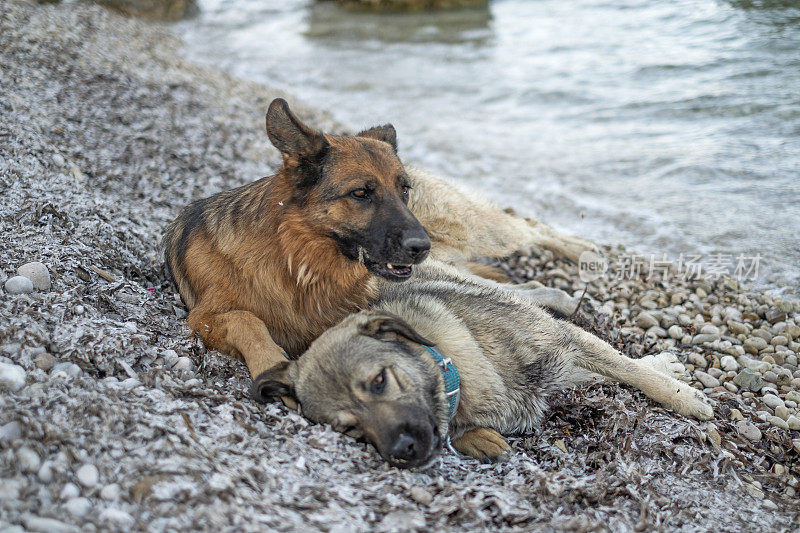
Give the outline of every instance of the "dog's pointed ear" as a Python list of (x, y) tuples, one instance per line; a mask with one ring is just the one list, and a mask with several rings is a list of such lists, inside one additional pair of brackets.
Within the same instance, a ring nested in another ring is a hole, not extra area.
[(290, 361), (284, 361), (263, 372), (255, 378), (250, 389), (251, 396), (256, 400), (262, 403), (270, 402), (274, 398), (287, 396), (294, 397), (295, 393), (294, 388), (294, 384), (290, 377), (290, 372), (291, 368), (294, 363)]
[(378, 126), (362, 131), (355, 136), (370, 138), (385, 142), (391, 145), (395, 153), (397, 153), (397, 140), (396, 131), (392, 124), (384, 124), (386, 125)]
[(329, 144), (321, 132), (311, 129), (303, 123), (293, 114), (285, 100), (280, 97), (271, 102), (266, 115), (266, 131), (271, 142), (282, 154), (317, 161), (321, 160), (329, 148)]
[(366, 322), (360, 326), (360, 333), (374, 338), (383, 339), (387, 338), (391, 334), (396, 334), (416, 343), (427, 346), (434, 346), (434, 343), (423, 337), (406, 322), (398, 316), (388, 313), (377, 313), (370, 316)]

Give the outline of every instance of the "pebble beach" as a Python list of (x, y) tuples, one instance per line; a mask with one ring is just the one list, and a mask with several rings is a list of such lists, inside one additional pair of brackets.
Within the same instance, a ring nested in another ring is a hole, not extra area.
[(274, 96), (287, 97), (306, 121), (329, 132), (353, 131), (361, 125), (344, 125), (278, 91), (182, 59), (180, 42), (166, 26), (129, 19), (89, 4), (41, 5), (14, 0), (0, 4), (0, 235), (0, 531), (191, 530), (432, 530), (793, 531), (800, 527), (800, 302), (792, 295), (752, 289), (745, 280), (724, 276), (689, 278), (669, 270), (620, 277), (615, 267), (632, 253), (619, 246), (600, 246), (612, 268), (588, 285), (580, 279), (577, 266), (538, 248), (490, 261), (516, 282), (536, 281), (565, 291), (581, 303), (572, 319), (634, 358), (670, 350), (687, 366), (686, 380), (713, 400), (714, 418), (706, 423), (686, 419), (658, 407), (636, 390), (610, 383), (594, 383), (553, 398), (553, 407), (536, 434), (512, 437), (513, 456), (505, 463), (486, 465), (445, 452), (440, 464), (421, 472), (390, 469), (370, 447), (308, 421), (280, 404), (259, 405), (248, 397), (249, 376), (244, 365), (202, 347), (183, 323), (186, 312), (166, 277), (158, 244), (166, 224), (190, 201), (272, 174), (280, 161), (262, 129), (265, 108)]

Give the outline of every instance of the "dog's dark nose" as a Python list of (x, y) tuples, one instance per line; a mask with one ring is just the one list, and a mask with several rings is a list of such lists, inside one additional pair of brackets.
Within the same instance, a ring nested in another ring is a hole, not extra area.
[(423, 447), (416, 438), (407, 433), (402, 433), (396, 438), (389, 451), (389, 459), (394, 463), (404, 464), (405, 463), (412, 463), (420, 459)]
[(425, 259), (430, 249), (431, 243), (427, 235), (412, 235), (404, 238), (401, 244), (404, 250), (406, 250), (414, 263), (418, 263)]

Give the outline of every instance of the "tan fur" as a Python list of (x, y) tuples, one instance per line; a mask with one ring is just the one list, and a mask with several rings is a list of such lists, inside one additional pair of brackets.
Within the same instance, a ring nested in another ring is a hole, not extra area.
[[(672, 356), (652, 356), (638, 360), (625, 357), (604, 341), (568, 322), (555, 319), (539, 307), (528, 291), (511, 290), (497, 283), (462, 274), (458, 269), (429, 259), (405, 284), (381, 284), (379, 295), (371, 310), (352, 315), (317, 339), (299, 361), (292, 362), (279, 373), (268, 374), (261, 383), (262, 392), (274, 390), (276, 382), (293, 391), (302, 405), (304, 414), (323, 423), (347, 415), (351, 427), (359, 427), (363, 435), (382, 435), (376, 446), (379, 450), (391, 448), (386, 427), (406, 423), (403, 417), (413, 412), (418, 420), (432, 419), (440, 435), (450, 434), (457, 449), (480, 459), (496, 459), (508, 449), (496, 436), (531, 431), (540, 421), (549, 397), (573, 385), (599, 375), (636, 387), (660, 404), (680, 414), (704, 420), (714, 415), (703, 394), (673, 377), (686, 369)], [(461, 396), (455, 416), (448, 420), (443, 373), (421, 344), (434, 343), (445, 356), (451, 358), (461, 377)], [(352, 403), (352, 392), (382, 368), (391, 368), (399, 386), (371, 398), (360, 398), (357, 405)], [(363, 418), (377, 402), (388, 416)]]
[[(166, 261), (179, 292), (190, 311), (187, 322), (209, 349), (217, 349), (245, 361), (254, 377), (284, 359), (284, 353), (298, 357), (316, 337), (350, 313), (367, 307), (376, 297), (376, 281), (361, 262), (345, 258), (329, 235), (344, 223), (362, 227), (372, 221), (361, 211), (346, 202), (324, 202), (320, 188), (315, 186), (300, 198), (296, 184), (302, 177), (302, 159), (284, 149), (282, 168), (274, 175), (192, 204), (168, 227), (164, 239)], [(532, 243), (551, 247), (573, 259), (578, 249), (591, 249), (594, 245), (555, 233), (551, 228), (513, 216), (430, 175), (414, 169), (404, 169), (384, 137), (385, 131), (377, 128), (355, 138), (323, 135), (336, 154), (332, 178), (343, 190), (358, 183), (366, 174), (381, 190), (396, 191), (398, 175), (406, 176), (412, 187), (408, 206), (430, 233), (433, 256), (459, 263), (478, 256), (502, 256)], [(298, 122), (294, 124), (302, 134), (313, 136), (313, 131)], [(272, 121), (280, 126), (296, 118), (290, 115)]]

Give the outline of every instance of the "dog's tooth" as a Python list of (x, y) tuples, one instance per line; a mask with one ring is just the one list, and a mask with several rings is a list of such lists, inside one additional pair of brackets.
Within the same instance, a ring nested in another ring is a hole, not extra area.
[(395, 269), (394, 268), (392, 264), (391, 263), (387, 263), (387, 268), (391, 270)]

